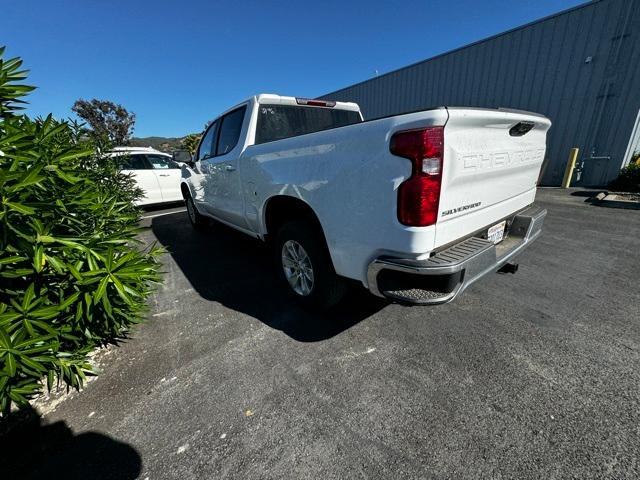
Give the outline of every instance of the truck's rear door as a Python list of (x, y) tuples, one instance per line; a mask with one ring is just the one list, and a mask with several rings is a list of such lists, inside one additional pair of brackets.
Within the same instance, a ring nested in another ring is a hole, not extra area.
[(438, 218), (436, 225), (435, 247), (445, 245), (486, 227), (498, 224), (491, 233), (498, 239), (501, 220), (532, 203), (535, 197), (536, 185), (545, 155), (546, 135), (551, 123), (547, 118), (536, 114), (516, 111), (461, 108), (447, 108), (449, 116), (444, 131), (444, 156)]

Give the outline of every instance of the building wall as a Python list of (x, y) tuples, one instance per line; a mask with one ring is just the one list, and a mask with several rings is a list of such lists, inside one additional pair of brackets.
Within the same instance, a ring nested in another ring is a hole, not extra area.
[(570, 148), (580, 147), (579, 165), (584, 161), (579, 184), (602, 185), (616, 176), (621, 166), (640, 106), (640, 0), (601, 0), (592, 2), (399, 70), (353, 85), (320, 98), (359, 102), (366, 120), (441, 105), (455, 106), (505, 107), (534, 111), (548, 116), (553, 122), (548, 141), (547, 162), (542, 184), (557, 185), (561, 182)]

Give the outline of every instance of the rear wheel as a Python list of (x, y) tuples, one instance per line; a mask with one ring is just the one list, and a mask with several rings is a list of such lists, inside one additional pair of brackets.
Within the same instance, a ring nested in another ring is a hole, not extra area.
[(193, 228), (200, 230), (204, 229), (206, 226), (206, 218), (198, 212), (191, 196), (187, 195), (185, 199), (186, 206), (189, 220)]
[(282, 226), (277, 233), (274, 249), (279, 276), (291, 295), (304, 306), (322, 309), (326, 309), (338, 303), (344, 295), (346, 288), (345, 282), (335, 272), (321, 231), (310, 222), (306, 221), (293, 221)]

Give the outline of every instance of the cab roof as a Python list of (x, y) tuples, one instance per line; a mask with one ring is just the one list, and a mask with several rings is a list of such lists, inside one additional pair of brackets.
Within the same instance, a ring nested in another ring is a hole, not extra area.
[[(304, 106), (308, 105), (320, 107), (327, 107), (341, 110), (360, 111), (359, 105), (353, 102), (342, 102), (327, 100), (319, 100), (300, 97), (284, 96), (273, 94), (263, 93), (255, 96), (255, 100), (260, 104), (275, 104), (299, 106)], [(323, 103), (327, 105), (320, 105)]]

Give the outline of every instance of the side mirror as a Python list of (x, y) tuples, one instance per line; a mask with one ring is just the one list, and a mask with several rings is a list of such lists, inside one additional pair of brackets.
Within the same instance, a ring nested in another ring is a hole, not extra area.
[(178, 163), (186, 164), (192, 167), (194, 166), (194, 158), (189, 151), (185, 150), (177, 150), (173, 152), (173, 160)]

